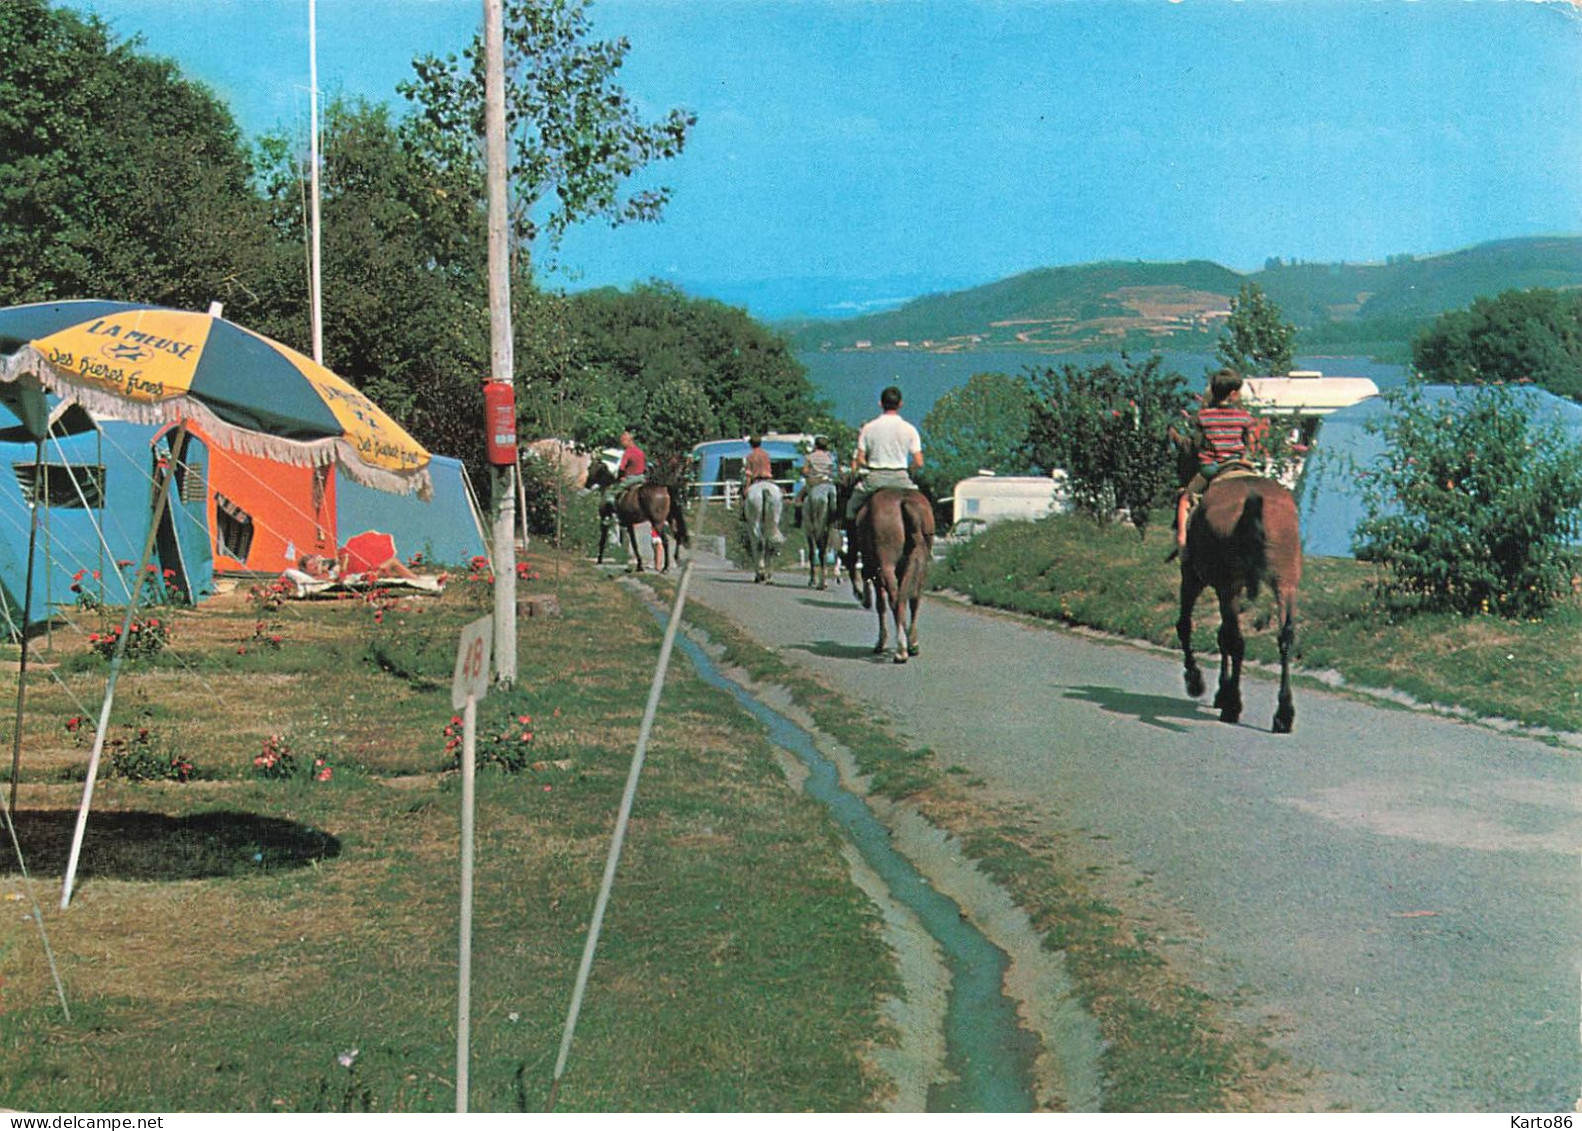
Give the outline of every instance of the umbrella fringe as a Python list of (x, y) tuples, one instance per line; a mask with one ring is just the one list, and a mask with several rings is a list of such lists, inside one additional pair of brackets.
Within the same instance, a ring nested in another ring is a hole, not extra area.
[(309, 441), (292, 440), (229, 424), (196, 398), (181, 395), (157, 402), (135, 402), (117, 393), (86, 387), (64, 376), (33, 346), (24, 346), (4, 361), (0, 382), (17, 383), (29, 377), (63, 400), (75, 403), (96, 416), (149, 425), (193, 422), (209, 440), (229, 450), (294, 466), (315, 467), (334, 464), (353, 481), (373, 489), (396, 494), (415, 494), (427, 502), (432, 496), (432, 479), (427, 466), (403, 473), (366, 464), (354, 444), (341, 436)]

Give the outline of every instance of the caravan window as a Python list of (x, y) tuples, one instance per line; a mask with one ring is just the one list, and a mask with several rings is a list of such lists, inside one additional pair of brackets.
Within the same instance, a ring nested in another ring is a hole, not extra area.
[(217, 553), (230, 557), (240, 562), (245, 562), (250, 551), (255, 531), (253, 521), (248, 513), (221, 493), (215, 491), (215, 532)]
[(103, 465), (37, 464), (13, 464), (13, 470), (26, 503), (33, 504), (42, 497), (44, 506), (54, 508), (86, 508), (103, 509), (105, 493), (105, 469)]

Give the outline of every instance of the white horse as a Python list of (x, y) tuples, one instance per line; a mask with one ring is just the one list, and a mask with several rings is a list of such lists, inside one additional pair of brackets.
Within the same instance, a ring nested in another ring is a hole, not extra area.
[(755, 566), (755, 582), (769, 582), (772, 572), (772, 559), (785, 539), (780, 530), (780, 524), (784, 503), (782, 491), (778, 485), (769, 480), (759, 480), (748, 488), (743, 497), (743, 514), (746, 525), (750, 554)]
[[(837, 487), (832, 481), (815, 485), (807, 491), (803, 505), (803, 529), (806, 537), (809, 562), (809, 586), (823, 590), (827, 588), (828, 565), (840, 536), (840, 524), (837, 509)], [(841, 573), (838, 568), (835, 572), (837, 584)]]

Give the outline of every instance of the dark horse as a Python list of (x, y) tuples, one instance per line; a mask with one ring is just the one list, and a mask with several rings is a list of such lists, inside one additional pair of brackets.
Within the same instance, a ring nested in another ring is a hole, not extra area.
[[(655, 568), (661, 572), (668, 571), (672, 558), (670, 540), (672, 533), (677, 547), (686, 546), (689, 542), (682, 503), (674, 488), (658, 484), (644, 484), (619, 492), (613, 502), (613, 517), (620, 523), (622, 541), (630, 547), (636, 571), (641, 572), (643, 567), (635, 530), (636, 525), (646, 521), (657, 536), (657, 544), (654, 549)], [(616, 476), (602, 460), (594, 459), (590, 467), (587, 480), (589, 489), (602, 490), (618, 482)], [(606, 520), (601, 526), (597, 562), (602, 563), (610, 527)], [(608, 517), (601, 506), (601, 518)]]
[(1254, 600), (1265, 583), (1276, 599), (1279, 617), (1278, 641), (1281, 673), (1278, 705), (1273, 722), (1274, 733), (1290, 733), (1295, 718), (1290, 679), (1290, 660), (1295, 638), (1295, 606), (1302, 565), (1297, 506), (1289, 490), (1276, 481), (1250, 472), (1223, 472), (1212, 480), (1188, 520), (1186, 549), (1181, 558), (1180, 614), (1176, 628), (1183, 652), (1186, 689), (1195, 698), (1205, 693), (1204, 679), (1192, 650), (1192, 610), (1204, 588), (1213, 588), (1220, 602), (1221, 624), (1218, 635), (1221, 664), (1219, 684), (1214, 703), (1223, 722), (1238, 722), (1243, 708), (1240, 685), (1245, 643), (1240, 626), (1241, 599)]
[(874, 603), (878, 616), (879, 636), (873, 652), (881, 654), (886, 650), (889, 625), (886, 616), (893, 617), (896, 640), (895, 663), (903, 663), (920, 652), (917, 628), (917, 615), (931, 559), (935, 527), (932, 505), (920, 491), (891, 487), (875, 491), (856, 515), (847, 563), (855, 593), (861, 587), (863, 606), (869, 605), (868, 586), (878, 595)]

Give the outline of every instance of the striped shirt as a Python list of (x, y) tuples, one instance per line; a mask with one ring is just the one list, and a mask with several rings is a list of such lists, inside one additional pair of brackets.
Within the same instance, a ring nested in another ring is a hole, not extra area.
[(1200, 463), (1206, 465), (1220, 463), (1244, 456), (1247, 444), (1247, 434), (1254, 424), (1254, 417), (1242, 407), (1231, 405), (1201, 407), (1197, 413), (1197, 423), (1205, 446), (1197, 453)]

